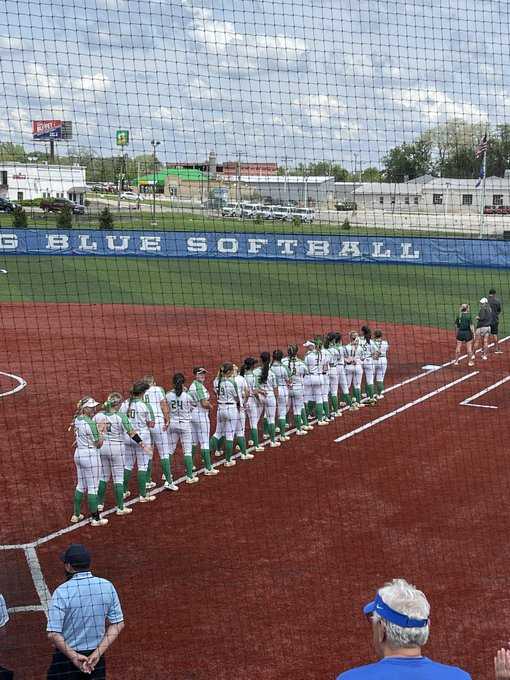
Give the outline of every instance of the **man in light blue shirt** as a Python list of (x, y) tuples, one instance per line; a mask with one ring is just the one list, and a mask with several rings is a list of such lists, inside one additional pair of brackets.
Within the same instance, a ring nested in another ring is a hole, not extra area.
[[(49, 607), (47, 628), (48, 636), (56, 648), (47, 677), (48, 680), (63, 678), (70, 680), (87, 677), (102, 680), (107, 677), (104, 653), (113, 642), (124, 627), (122, 610), (118, 596), (114, 587), (109, 581), (95, 576), (90, 572), (91, 555), (84, 545), (72, 544), (61, 557), (65, 567), (67, 582), (58, 587), (53, 594)], [(105, 621), (109, 622), (108, 629)]]
[(424, 594), (403, 579), (395, 579), (379, 590), (374, 600), (366, 605), (363, 611), (371, 622), (374, 647), (378, 656), (383, 657), (378, 662), (349, 670), (339, 675), (337, 680), (471, 680), (471, 676), (459, 668), (435, 662), (422, 655), (421, 648), (428, 641), (430, 606)]

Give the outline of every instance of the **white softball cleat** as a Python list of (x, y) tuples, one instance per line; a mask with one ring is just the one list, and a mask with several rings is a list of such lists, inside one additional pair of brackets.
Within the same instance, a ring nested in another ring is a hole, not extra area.
[(329, 423), (329, 421), (323, 420), (319, 421), (318, 421), (317, 425), (320, 426), (327, 426)]
[(234, 460), (229, 460), (231, 461), (227, 461), (224, 463), (225, 467), (232, 467), (236, 465), (236, 461)]
[(304, 430), (300, 430), (296, 431), (296, 435), (299, 436), (304, 436), (308, 434), (306, 430), (302, 429)]
[(188, 476), (186, 479), (186, 483), (189, 484), (199, 483), (199, 478), (195, 476), (194, 476), (190, 478)]
[(215, 469), (216, 468), (212, 468), (209, 470), (205, 469), (204, 474), (206, 476), (214, 476), (218, 474), (219, 474), (219, 470)]
[(156, 487), (156, 483), (154, 481), (150, 481), (146, 483), (146, 489), (152, 489)]
[(254, 445), (254, 441), (250, 439), (249, 441), (248, 439), (248, 444), (249, 446), (253, 446)]
[(99, 520), (92, 519), (91, 522), (91, 526), (96, 527), (104, 526), (108, 524), (108, 519), (104, 518), (100, 518)]
[(290, 436), (284, 435), (285, 436), (280, 436), (280, 440), (281, 442), (285, 442), (290, 441)]
[(254, 459), (254, 455), (249, 453), (245, 453), (247, 454), (241, 454), (240, 458), (243, 460), (249, 460)]
[(165, 481), (164, 485), (162, 486), (166, 489), (173, 491), (179, 491), (179, 487), (174, 483), (176, 482), (171, 482)]
[(126, 499), (130, 497), (131, 496), (131, 492), (129, 490), (125, 492), (124, 491), (123, 498), (124, 499)]
[(102, 504), (98, 504), (97, 508), (99, 512), (102, 512), (104, 509), (104, 505)]
[(140, 496), (139, 498), (139, 502), (142, 503), (146, 503), (155, 501), (155, 496), (146, 495), (144, 498), (144, 496)]
[(70, 519), (70, 523), (75, 524), (79, 522), (84, 519), (84, 515), (82, 514), (81, 514), (78, 516), (73, 514), (71, 518)]
[(259, 446), (254, 447), (254, 449), (253, 450), (257, 452), (262, 452), (266, 449), (264, 447), (259, 445)]
[(221, 457), (223, 454), (223, 452), (221, 451), (215, 451), (214, 453), (215, 457)]
[(132, 509), (127, 507), (125, 507), (122, 509), (117, 508), (116, 513), (114, 513), (118, 516), (122, 516), (127, 515), (132, 513)]
[(272, 448), (280, 447), (281, 445), (279, 441), (271, 441), (269, 445)]

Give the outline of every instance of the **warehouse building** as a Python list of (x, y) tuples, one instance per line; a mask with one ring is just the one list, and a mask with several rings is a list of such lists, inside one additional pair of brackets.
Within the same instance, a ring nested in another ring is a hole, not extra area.
[(88, 189), (86, 185), (86, 170), (83, 166), (72, 165), (25, 164), (21, 163), (0, 163), (0, 196), (14, 201), (18, 201), (53, 197), (66, 198), (84, 205), (85, 195)]

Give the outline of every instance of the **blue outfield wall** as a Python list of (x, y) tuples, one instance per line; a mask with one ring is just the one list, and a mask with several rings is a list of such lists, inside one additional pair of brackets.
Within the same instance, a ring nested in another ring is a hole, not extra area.
[(0, 255), (51, 255), (132, 257), (270, 260), (304, 262), (329, 262), (414, 264), (503, 268), (510, 268), (510, 241), (412, 237), (378, 237), (347, 235), (335, 236), (309, 235), (190, 232), (168, 232), (35, 229), (21, 230), (0, 229)]

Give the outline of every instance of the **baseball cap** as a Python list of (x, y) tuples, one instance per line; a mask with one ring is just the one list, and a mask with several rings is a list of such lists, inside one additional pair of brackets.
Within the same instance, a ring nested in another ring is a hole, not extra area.
[(315, 347), (315, 343), (313, 341), (309, 340), (308, 340), (303, 343), (303, 347)]
[(6, 603), (4, 597), (0, 593), (0, 628), (4, 626), (8, 623), (9, 619), (9, 616)]
[(420, 628), (425, 627), (428, 623), (430, 619), (413, 619), (393, 609), (383, 601), (378, 593), (374, 599), (362, 608), (365, 615), (375, 612), (382, 618), (404, 628)]
[(193, 374), (196, 375), (200, 373), (207, 373), (208, 371), (203, 367), (197, 367), (193, 368)]
[(480, 299), (480, 304), (486, 304), (488, 303), (488, 299), (485, 297), (484, 297)]
[(69, 563), (72, 567), (86, 567), (90, 565), (91, 559), (91, 554), (85, 546), (81, 544), (71, 544), (61, 556), (61, 560), (65, 563)]
[(87, 407), (92, 408), (99, 405), (100, 404), (96, 400), (91, 397), (90, 397), (83, 401), (83, 399), (80, 403), (80, 407), (82, 408)]

